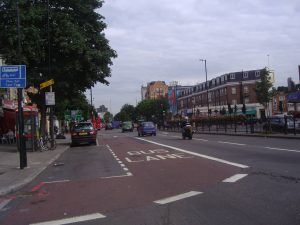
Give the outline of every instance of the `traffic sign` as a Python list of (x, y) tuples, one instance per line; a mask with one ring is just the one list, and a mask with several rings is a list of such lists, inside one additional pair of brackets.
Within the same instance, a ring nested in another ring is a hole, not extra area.
[(40, 84), (40, 89), (41, 89), (45, 88), (54, 84), (54, 80), (52, 79), (50, 80), (49, 80)]
[(45, 95), (46, 105), (55, 105), (55, 92), (46, 92)]
[(26, 86), (26, 66), (24, 65), (7, 65), (5, 66), (0, 66), (0, 88), (25, 88)]

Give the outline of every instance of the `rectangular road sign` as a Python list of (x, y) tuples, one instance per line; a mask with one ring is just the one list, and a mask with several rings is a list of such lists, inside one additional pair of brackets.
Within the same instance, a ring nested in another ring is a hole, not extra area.
[(40, 84), (40, 89), (41, 89), (45, 88), (54, 84), (54, 80), (52, 79), (50, 80), (49, 80)]
[(26, 86), (26, 66), (24, 65), (6, 65), (4, 66), (0, 66), (0, 88), (25, 88)]

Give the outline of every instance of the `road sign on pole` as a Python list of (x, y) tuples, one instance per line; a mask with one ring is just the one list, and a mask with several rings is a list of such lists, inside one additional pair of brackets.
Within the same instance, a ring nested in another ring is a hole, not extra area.
[(24, 65), (7, 65), (5, 66), (0, 66), (0, 88), (25, 88), (26, 86), (26, 66)]
[(45, 88), (54, 84), (54, 80), (52, 79), (50, 80), (49, 80), (40, 84), (40, 89), (41, 89)]

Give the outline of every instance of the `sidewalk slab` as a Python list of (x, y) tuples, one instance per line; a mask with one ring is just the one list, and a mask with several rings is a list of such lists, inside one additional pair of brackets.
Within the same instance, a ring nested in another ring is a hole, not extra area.
[(16, 145), (13, 150), (11, 145), (8, 150), (7, 146), (0, 146), (0, 196), (8, 194), (18, 190), (30, 182), (59, 157), (63, 152), (69, 148), (70, 144), (70, 136), (66, 136), (66, 139), (57, 139), (57, 148), (54, 150), (32, 152), (28, 151), (27, 154), (27, 167), (23, 169), (20, 169), (20, 157)]

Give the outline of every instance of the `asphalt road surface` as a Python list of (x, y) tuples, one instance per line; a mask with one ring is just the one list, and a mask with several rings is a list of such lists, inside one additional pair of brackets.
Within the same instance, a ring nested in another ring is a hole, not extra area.
[(56, 224), (113, 225), (221, 225), (225, 224), (236, 225), (300, 225), (300, 142), (296, 140), (214, 135), (195, 135), (193, 140), (182, 140), (180, 134), (176, 133), (160, 132), (155, 136), (138, 137), (136, 132), (123, 133), (119, 130), (103, 131), (98, 132), (98, 146), (84, 145), (68, 149), (55, 163), (51, 165), (32, 182), (20, 191), (5, 197), (11, 200), (0, 207), (0, 224), (9, 225), (39, 224), (44, 225)]

